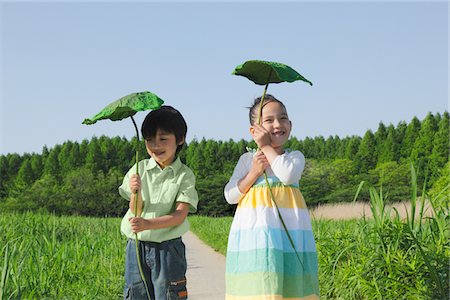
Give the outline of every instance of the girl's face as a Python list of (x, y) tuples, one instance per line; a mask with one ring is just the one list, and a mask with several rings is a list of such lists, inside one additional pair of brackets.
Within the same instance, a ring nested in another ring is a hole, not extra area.
[(176, 138), (174, 134), (163, 131), (161, 129), (157, 129), (156, 136), (145, 139), (145, 143), (148, 154), (154, 159), (162, 169), (171, 164), (175, 159), (177, 147), (185, 142), (180, 140), (180, 143), (176, 144)]
[(282, 148), (283, 144), (288, 140), (291, 130), (292, 125), (287, 114), (286, 109), (282, 105), (277, 102), (270, 102), (263, 106), (262, 115), (262, 121), (261, 125), (271, 134), (271, 146), (275, 149)]

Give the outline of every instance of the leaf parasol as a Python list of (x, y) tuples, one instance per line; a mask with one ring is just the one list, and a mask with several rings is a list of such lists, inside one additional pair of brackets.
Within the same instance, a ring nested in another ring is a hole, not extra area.
[(165, 102), (154, 94), (150, 92), (146, 91), (144, 92), (132, 93), (132, 94), (125, 96), (109, 104), (93, 117), (90, 119), (86, 118), (82, 123), (88, 125), (95, 124), (98, 120), (109, 119), (115, 121), (121, 120), (125, 118), (134, 116), (138, 111), (152, 110), (157, 109)]
[(276, 62), (272, 62), (257, 60), (250, 60), (236, 67), (232, 74), (237, 75), (243, 76), (254, 82), (256, 84), (261, 85), (265, 85), (269, 83), (273, 83), (292, 82), (299, 80), (309, 83), (312, 87), (312, 82), (308, 80), (296, 71), (290, 67), (284, 64)]
[[(159, 109), (164, 102), (163, 100), (156, 95), (147, 91), (129, 94), (111, 103), (90, 119), (86, 118), (82, 123), (88, 125), (95, 124), (98, 120), (108, 119), (114, 121), (118, 121), (130, 117), (135, 128), (137, 140), (135, 152), (136, 168), (136, 174), (139, 175), (138, 168), (138, 164), (139, 160), (138, 155), (139, 133), (136, 123), (133, 117), (138, 111), (142, 111)], [(138, 236), (135, 232), (135, 238), (136, 256), (141, 277), (145, 286), (148, 298), (150, 300), (150, 295), (146, 281), (141, 267), (138, 243)], [(137, 204), (138, 194), (136, 191), (136, 199), (134, 209), (134, 215), (137, 216)]]
[[(309, 83), (312, 87), (312, 82), (308, 80), (292, 68), (282, 63), (257, 60), (250, 60), (236, 67), (232, 74), (243, 76), (259, 85), (265, 85), (259, 108), (258, 119), (258, 124), (261, 125), (262, 109), (264, 105), (264, 98), (266, 94), (268, 86), (271, 83), (293, 82), (299, 80)], [(283, 219), (270, 186), (266, 172), (264, 170), (264, 177), (266, 185), (269, 187), (269, 194), (277, 210), (277, 212), (284, 229), (300, 263), (303, 267), (303, 264), (297, 251), (291, 236)]]

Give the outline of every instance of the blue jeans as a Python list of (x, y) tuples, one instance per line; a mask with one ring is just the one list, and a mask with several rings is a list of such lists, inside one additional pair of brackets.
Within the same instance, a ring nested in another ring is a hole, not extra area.
[[(185, 255), (185, 247), (180, 237), (178, 238), (160, 243), (139, 241), (139, 251), (142, 268), (149, 292), (151, 300), (160, 300), (187, 299), (186, 280), (185, 276), (187, 265)], [(145, 287), (140, 274), (136, 258), (136, 251), (135, 240), (130, 239), (127, 244), (126, 251), (126, 261), (124, 299), (148, 299)]]

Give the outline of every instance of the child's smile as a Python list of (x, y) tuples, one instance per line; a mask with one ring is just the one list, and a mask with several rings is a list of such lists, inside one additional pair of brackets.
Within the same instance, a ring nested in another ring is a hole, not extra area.
[(162, 131), (163, 130), (158, 129), (155, 136), (147, 139), (145, 141), (146, 146), (148, 154), (158, 163), (161, 168), (168, 166), (174, 161), (178, 144), (176, 142), (176, 138), (174, 134)]
[(273, 132), (272, 131), (272, 135), (276, 137), (280, 137), (285, 135), (286, 132), (283, 130), (277, 130)]
[(286, 142), (289, 137), (291, 130), (291, 122), (288, 117), (286, 110), (283, 106), (276, 102), (269, 102), (263, 107), (262, 118), (262, 126), (271, 134), (271, 138), (272, 142), (271, 144), (273, 148), (280, 148)]

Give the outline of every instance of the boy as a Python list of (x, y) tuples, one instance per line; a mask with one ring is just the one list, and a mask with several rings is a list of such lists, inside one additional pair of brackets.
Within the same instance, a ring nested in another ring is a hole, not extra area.
[[(187, 298), (186, 281), (186, 268), (185, 247), (180, 236), (189, 230), (189, 225), (186, 218), (188, 213), (197, 211), (198, 196), (195, 187), (195, 178), (193, 172), (176, 157), (184, 145), (188, 126), (179, 111), (170, 106), (163, 106), (159, 109), (152, 111), (146, 116), (141, 129), (144, 138), (147, 151), (151, 158), (140, 161), (138, 165), (140, 176), (136, 175), (135, 165), (128, 171), (119, 190), (120, 195), (130, 201), (130, 208), (122, 220), (121, 227), (121, 232), (129, 238), (126, 249), (126, 262), (124, 299), (147, 299), (145, 287), (140, 275), (136, 259), (135, 233), (138, 233), (142, 269), (145, 276), (151, 299), (159, 300)], [(137, 217), (133, 213), (136, 200), (138, 208)], [(134, 197), (137, 191), (139, 197)]]

